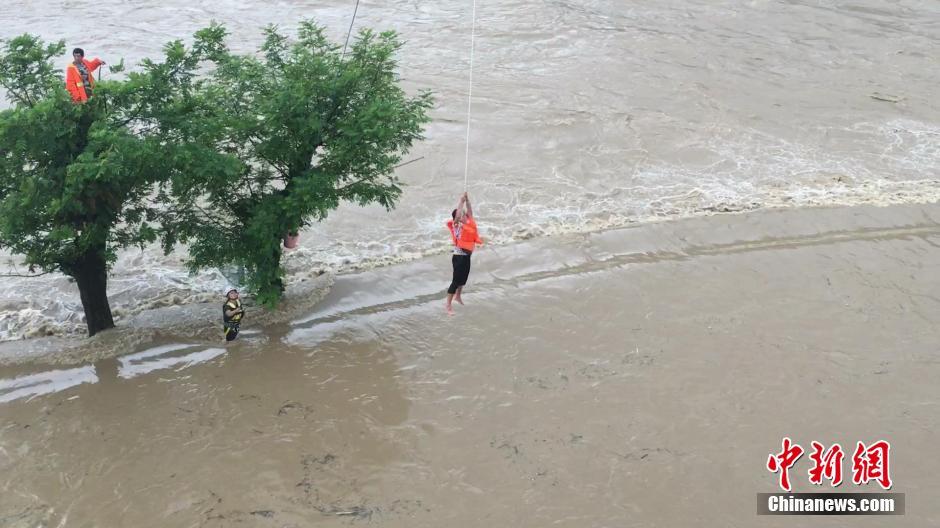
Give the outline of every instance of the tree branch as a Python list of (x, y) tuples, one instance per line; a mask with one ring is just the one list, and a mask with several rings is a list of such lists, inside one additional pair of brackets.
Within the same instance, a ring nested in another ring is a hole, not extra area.
[(47, 271), (42, 273), (34, 274), (30, 274), (8, 273), (4, 273), (0, 274), (0, 277), (12, 277), (29, 278), (33, 278), (38, 277), (52, 273), (55, 271)]

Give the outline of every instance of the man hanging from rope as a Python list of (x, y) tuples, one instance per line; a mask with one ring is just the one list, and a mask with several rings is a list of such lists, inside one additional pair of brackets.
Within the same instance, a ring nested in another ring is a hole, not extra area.
[(71, 95), (74, 102), (85, 102), (91, 97), (95, 82), (92, 73), (102, 65), (106, 63), (98, 58), (89, 61), (84, 58), (84, 50), (76, 47), (73, 51), (73, 63), (69, 64), (66, 70), (66, 87)]
[(456, 209), (452, 210), (452, 220), (447, 222), (447, 226), (450, 231), (454, 247), (452, 256), (453, 272), (453, 278), (449, 288), (446, 303), (446, 310), (449, 315), (453, 315), (452, 303), (453, 299), (463, 306), (461, 295), (463, 287), (467, 282), (471, 264), (471, 256), (476, 244), (483, 244), (483, 240), (479, 237), (468, 194), (464, 192), (461, 196)]

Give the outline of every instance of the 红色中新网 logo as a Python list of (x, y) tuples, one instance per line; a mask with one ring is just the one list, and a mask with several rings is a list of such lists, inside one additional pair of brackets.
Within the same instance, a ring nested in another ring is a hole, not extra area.
[[(863, 442), (859, 441), (852, 457), (852, 482), (857, 485), (864, 485), (871, 481), (876, 481), (885, 491), (892, 487), (890, 472), (890, 443), (884, 440), (879, 440), (866, 446)], [(840, 444), (834, 443), (827, 449), (819, 442), (811, 441), (813, 452), (810, 456), (814, 466), (808, 470), (810, 484), (822, 485), (823, 480), (829, 480), (832, 487), (838, 487), (842, 482), (844, 453)], [(798, 444), (792, 442), (790, 438), (785, 437), (782, 442), (782, 450), (778, 453), (771, 453), (768, 458), (767, 469), (773, 473), (779, 473), (779, 487), (785, 491), (791, 491), (789, 471), (804, 454), (804, 449)]]
[[(830, 515), (881, 514), (897, 515), (904, 513), (904, 493), (792, 493), (794, 468), (806, 452), (802, 446), (794, 442), (788, 437), (784, 437), (781, 443), (781, 451), (768, 454), (766, 469), (777, 476), (777, 486), (786, 493), (758, 493), (758, 514), (826, 514)], [(890, 490), (892, 486), (890, 457), (891, 451), (890, 443), (885, 440), (878, 440), (867, 444), (858, 440), (850, 459), (839, 443), (834, 443), (828, 446), (814, 440), (810, 444), (811, 452), (808, 457), (811, 465), (807, 472), (808, 480), (813, 485), (822, 486), (826, 480), (831, 488), (837, 488), (843, 483), (844, 465), (851, 468), (851, 482), (857, 486), (864, 486), (874, 481), (884, 490)]]

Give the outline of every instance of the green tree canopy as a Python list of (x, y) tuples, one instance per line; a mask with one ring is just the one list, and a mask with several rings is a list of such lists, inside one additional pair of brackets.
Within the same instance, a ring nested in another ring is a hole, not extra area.
[(197, 79), (175, 104), (178, 111), (174, 117), (164, 112), (161, 127), (177, 138), (212, 147), (216, 152), (233, 156), (240, 161), (240, 171), (207, 171), (186, 174), (173, 181), (172, 190), (176, 206), (165, 222), (164, 241), (167, 250), (180, 240), (189, 243), (190, 266), (194, 269), (235, 264), (246, 268), (249, 286), (265, 304), (274, 305), (282, 294), (281, 238), (325, 217), (344, 200), (360, 204), (378, 203), (390, 210), (402, 192), (393, 170), (417, 139), (421, 139), (432, 99), (427, 91), (409, 97), (401, 87), (396, 74), (396, 55), (402, 45), (395, 32), (360, 31), (347, 55), (326, 37), (323, 27), (309, 21), (301, 23), (294, 40), (269, 27), (258, 54), (241, 55), (230, 52), (224, 45), (225, 30), (217, 25), (199, 32), (193, 52), (208, 58), (213, 68), (204, 78)]
[(51, 62), (65, 52), (64, 41), (49, 45), (29, 34), (5, 42), (0, 54), (0, 81), (13, 107), (0, 113), (0, 247), (22, 256), (31, 271), (60, 272), (76, 279), (90, 336), (114, 325), (107, 297), (107, 272), (119, 249), (149, 244), (157, 239), (157, 219), (162, 211), (154, 205), (162, 183), (210, 164), (218, 174), (237, 165), (237, 161), (195, 144), (171, 141), (157, 125), (152, 100), (179, 98), (183, 67), (173, 67), (182, 61), (168, 51), (166, 63), (148, 63), (144, 71), (121, 81), (98, 82), (92, 98), (86, 104), (74, 104), (65, 89), (61, 71)]

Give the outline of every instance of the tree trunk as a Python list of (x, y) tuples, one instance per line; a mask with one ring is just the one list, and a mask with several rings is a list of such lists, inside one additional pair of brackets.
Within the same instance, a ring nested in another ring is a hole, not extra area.
[(276, 274), (272, 279), (271, 283), (272, 289), (276, 289), (282, 295), (285, 291), (285, 286), (279, 274), (281, 267), (280, 263), (282, 255), (280, 244), (277, 244), (272, 251), (272, 258), (274, 265), (273, 269)]
[(96, 252), (91, 255), (87, 255), (81, 261), (74, 264), (69, 271), (77, 282), (84, 311), (89, 337), (93, 336), (101, 331), (115, 327), (107, 295), (107, 264), (100, 254)]

